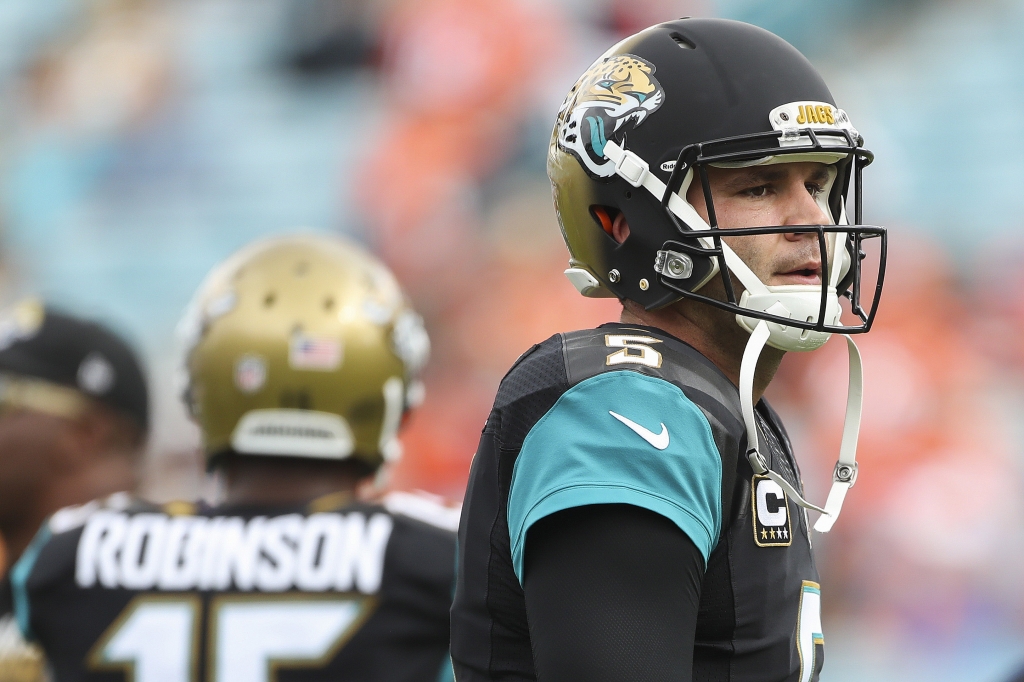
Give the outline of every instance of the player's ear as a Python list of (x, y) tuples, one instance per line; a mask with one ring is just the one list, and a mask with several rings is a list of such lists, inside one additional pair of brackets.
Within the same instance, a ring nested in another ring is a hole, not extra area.
[(630, 228), (623, 212), (619, 212), (614, 218), (612, 222), (610, 235), (620, 244), (624, 242), (630, 235)]
[(628, 237), (630, 232), (628, 224), (622, 212), (614, 208), (599, 205), (595, 205), (590, 207), (591, 214), (601, 227), (605, 233), (612, 237), (620, 244)]

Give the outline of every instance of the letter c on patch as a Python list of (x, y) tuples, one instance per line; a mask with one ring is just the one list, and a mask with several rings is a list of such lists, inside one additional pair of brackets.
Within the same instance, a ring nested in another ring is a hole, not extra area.
[(756, 495), (757, 519), (762, 525), (772, 527), (787, 525), (787, 503), (784, 491), (776, 482), (769, 479), (762, 479), (757, 482)]

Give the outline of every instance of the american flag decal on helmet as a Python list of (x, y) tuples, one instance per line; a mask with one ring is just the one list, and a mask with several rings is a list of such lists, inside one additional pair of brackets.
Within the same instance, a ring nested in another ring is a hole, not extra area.
[(289, 349), (289, 364), (293, 369), (327, 371), (333, 371), (340, 366), (342, 358), (342, 346), (337, 340), (328, 338), (319, 338), (300, 335), (292, 336)]

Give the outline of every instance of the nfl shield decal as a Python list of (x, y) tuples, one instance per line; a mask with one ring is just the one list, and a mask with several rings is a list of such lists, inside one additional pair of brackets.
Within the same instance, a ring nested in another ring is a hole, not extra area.
[(755, 544), (762, 547), (784, 547), (792, 544), (792, 527), (788, 499), (784, 490), (777, 483), (766, 476), (754, 475), (751, 482), (753, 527)]
[(267, 376), (267, 369), (265, 361), (259, 356), (249, 354), (241, 356), (236, 363), (234, 377), (236, 387), (243, 393), (249, 395), (257, 392), (264, 386)]

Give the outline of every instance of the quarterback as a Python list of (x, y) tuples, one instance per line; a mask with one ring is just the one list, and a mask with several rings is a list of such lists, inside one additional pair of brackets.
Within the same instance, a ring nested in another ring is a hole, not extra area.
[(6, 600), (25, 639), (42, 645), (55, 681), (218, 682), (397, 680), (435, 682), (450, 674), (448, 613), (454, 581), (455, 530), (442, 528), (444, 516), (400, 497), (373, 504), (357, 499), (357, 488), (385, 462), (399, 456), (398, 430), (404, 414), (422, 392), (417, 377), (430, 349), (427, 334), (390, 273), (366, 252), (340, 239), (302, 235), (262, 241), (242, 250), (213, 271), (198, 292), (182, 327), (188, 340), (186, 402), (202, 431), (209, 466), (222, 475), (224, 501), (213, 509), (179, 502), (156, 507), (123, 493), (53, 514), (11, 571)]
[[(811, 64), (787, 42), (755, 26), (719, 19), (684, 19), (651, 27), (614, 45), (576, 82), (558, 114), (547, 157), (556, 211), (570, 257), (567, 276), (583, 296), (615, 296), (624, 304), (620, 322), (557, 335), (529, 349), (505, 376), (487, 420), (473, 465), (459, 532), (458, 581), (452, 612), (452, 656), (458, 681), (513, 680), (810, 682), (818, 679), (824, 660), (819, 578), (811, 552), (811, 509), (819, 532), (829, 531), (855, 478), (862, 389), (861, 360), (850, 335), (869, 331), (881, 291), (886, 236), (884, 229), (861, 225), (861, 171), (874, 158)], [(786, 351), (813, 351), (835, 334), (844, 335), (850, 358), (847, 418), (830, 494), (822, 507), (806, 501), (796, 459), (782, 423), (762, 396)], [(877, 269), (864, 266), (867, 254), (877, 254)]]

